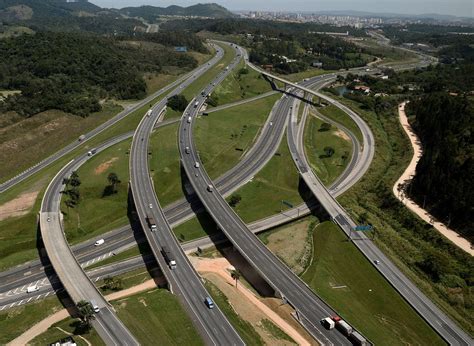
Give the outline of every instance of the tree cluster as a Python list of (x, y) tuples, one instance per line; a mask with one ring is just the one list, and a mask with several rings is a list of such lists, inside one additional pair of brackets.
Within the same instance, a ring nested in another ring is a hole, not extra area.
[(174, 95), (167, 100), (167, 106), (176, 111), (183, 112), (186, 108), (188, 104), (188, 101), (184, 95), (180, 94), (176, 95)]
[(65, 203), (68, 208), (73, 208), (80, 203), (80, 196), (79, 187), (81, 184), (81, 182), (78, 175), (76, 171), (73, 171), (70, 177), (68, 178), (64, 178), (62, 183), (66, 186), (64, 187), (63, 194), (69, 197), (65, 201)]
[(78, 34), (63, 34), (47, 32), (0, 40), (0, 89), (20, 90), (21, 94), (12, 95), (0, 104), (0, 111), (14, 111), (27, 117), (49, 109), (56, 109), (82, 116), (86, 116), (101, 109), (100, 99), (111, 97), (122, 99), (133, 99), (145, 97), (146, 85), (143, 78), (143, 72), (160, 72), (163, 66), (174, 66), (192, 68), (198, 64), (191, 55), (177, 53), (167, 48), (144, 49), (140, 46), (132, 45), (125, 41)]
[(474, 103), (465, 97), (459, 96), (451, 96), (445, 92), (429, 94), (411, 102), (408, 111), (416, 116), (412, 126), (420, 139), (423, 146), (423, 154), (416, 168), (416, 175), (407, 190), (420, 204), (424, 204), (430, 211), (442, 221), (448, 223), (474, 242), (474, 225), (473, 221), (474, 199), (474, 191), (472, 181), (474, 174)]

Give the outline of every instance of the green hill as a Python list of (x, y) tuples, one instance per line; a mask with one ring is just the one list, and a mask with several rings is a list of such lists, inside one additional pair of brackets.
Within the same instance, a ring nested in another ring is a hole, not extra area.
[(183, 7), (174, 5), (166, 7), (145, 6), (135, 7), (130, 7), (122, 8), (119, 12), (128, 16), (137, 17), (141, 17), (147, 20), (153, 20), (159, 16), (193, 16), (219, 18), (226, 18), (235, 17), (235, 15), (220, 5), (213, 3), (208, 4), (198, 4), (187, 7)]

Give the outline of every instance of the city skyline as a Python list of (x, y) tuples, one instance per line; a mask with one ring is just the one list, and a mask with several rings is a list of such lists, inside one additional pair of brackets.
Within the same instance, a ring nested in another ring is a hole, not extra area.
[(394, 2), (389, 0), (361, 0), (356, 3), (349, 0), (340, 0), (332, 1), (324, 0), (316, 2), (307, 0), (295, 0), (290, 3), (282, 0), (273, 0), (262, 5), (249, 0), (241, 0), (237, 1), (225, 0), (200, 1), (198, 0), (166, 0), (162, 1), (150, 0), (92, 0), (89, 1), (102, 7), (123, 8), (121, 7), (148, 5), (164, 7), (172, 5), (188, 6), (200, 3), (216, 2), (232, 11), (280, 11), (307, 12), (330, 11), (357, 11), (377, 13), (389, 13), (405, 15), (436, 14), (473, 18), (473, 3), (469, 0), (452, 0), (448, 2), (443, 0), (402, 0)]

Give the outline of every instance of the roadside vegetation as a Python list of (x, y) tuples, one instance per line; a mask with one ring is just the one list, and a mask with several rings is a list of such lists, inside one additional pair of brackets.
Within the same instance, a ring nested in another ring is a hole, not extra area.
[(305, 150), (309, 163), (316, 174), (327, 187), (340, 176), (351, 159), (352, 155), (352, 147), (350, 139), (342, 130), (315, 117), (310, 113), (307, 120), (305, 128), (304, 139)]
[(229, 302), (227, 298), (218, 287), (208, 280), (205, 283), (205, 285), (207, 290), (211, 296), (214, 302), (221, 310), (246, 344), (251, 345), (265, 345), (261, 337), (250, 323), (242, 319), (236, 312), (232, 306)]

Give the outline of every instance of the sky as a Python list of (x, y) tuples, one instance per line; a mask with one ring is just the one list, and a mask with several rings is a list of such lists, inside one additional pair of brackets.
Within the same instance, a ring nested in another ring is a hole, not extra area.
[(164, 0), (88, 0), (91, 2), (102, 7), (112, 7), (119, 8), (129, 6), (151, 5), (165, 7), (171, 5), (189, 6), (198, 3), (215, 2), (231, 10), (260, 10), (283, 11), (316, 11), (339, 10), (356, 10), (360, 11), (408, 14), (420, 14), (433, 13), (454, 15), (466, 17), (473, 17), (474, 5), (474, 0), (268, 0), (264, 1), (246, 0)]

